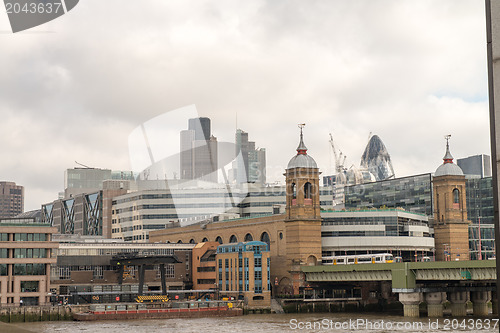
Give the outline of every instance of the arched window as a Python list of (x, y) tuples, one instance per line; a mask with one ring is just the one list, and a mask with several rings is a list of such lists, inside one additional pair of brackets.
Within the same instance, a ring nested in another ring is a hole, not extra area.
[(253, 241), (253, 236), (249, 233), (248, 232), (245, 236), (244, 240), (245, 242), (252, 241)]
[(208, 238), (204, 237), (202, 241), (203, 242), (208, 242)]
[(457, 203), (458, 205), (459, 201), (460, 191), (456, 188), (453, 191), (453, 203)]
[(267, 243), (268, 247), (269, 250), (270, 248), (270, 238), (267, 232), (264, 232), (261, 234), (260, 241)]
[(220, 244), (223, 244), (223, 241), (221, 237), (220, 236), (216, 236), (218, 237), (214, 240)]
[(194, 239), (190, 239), (189, 243), (191, 244), (195, 244), (196, 243)]
[(182, 243), (182, 240), (178, 240), (177, 244), (178, 243)]
[(236, 236), (235, 235), (231, 235), (230, 240), (229, 238), (229, 243), (237, 243), (238, 241)]
[(311, 199), (312, 197), (312, 184), (310, 182), (306, 182), (304, 186), (304, 198), (307, 199)]
[(297, 184), (293, 183), (291, 185), (292, 189), (291, 187), (292, 197), (294, 199), (296, 199), (297, 195), (296, 197), (296, 185)]
[(453, 208), (458, 209), (460, 208), (460, 192), (456, 187), (453, 191)]

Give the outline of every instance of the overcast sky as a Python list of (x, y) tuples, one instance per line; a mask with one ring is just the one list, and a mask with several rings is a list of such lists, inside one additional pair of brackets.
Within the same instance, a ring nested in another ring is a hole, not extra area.
[[(0, 180), (13, 181), (25, 187), (25, 210), (38, 209), (41, 204), (55, 200), (64, 187), (64, 169), (76, 167), (75, 160), (91, 167), (129, 170), (128, 135), (140, 124), (172, 110), (194, 104), (200, 116), (211, 117), (213, 133), (221, 141), (233, 141), (236, 125), (247, 132), (257, 146), (266, 148), (270, 180), (283, 179), (282, 173), (298, 144), (298, 123), (306, 123), (304, 134), (305, 143), (324, 174), (330, 173), (333, 165), (328, 133), (332, 133), (336, 143), (347, 157), (346, 166), (358, 165), (370, 133), (377, 134), (389, 150), (397, 177), (432, 172), (440, 165), (445, 152), (444, 135), (451, 134), (451, 151), (455, 159), (477, 154), (490, 154), (487, 91), (487, 72), (484, 0), (358, 0), (354, 1), (232, 0), (193, 1), (150, 0), (134, 1), (112, 0), (82, 0), (72, 11), (56, 20), (24, 32), (12, 34), (6, 13), (0, 13)], [(177, 147), (179, 142), (166, 142)]]

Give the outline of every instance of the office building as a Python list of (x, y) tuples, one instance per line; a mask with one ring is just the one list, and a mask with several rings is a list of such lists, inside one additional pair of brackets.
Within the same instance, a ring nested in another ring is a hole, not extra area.
[(216, 255), (218, 280), (218, 287), (221, 292), (226, 291), (233, 291), (239, 297), (243, 297), (245, 304), (248, 308), (261, 308), (270, 307), (271, 303), (270, 259), (270, 252), (266, 243), (258, 241), (251, 241), (249, 242), (243, 242), (226, 244), (218, 246)]
[(379, 208), (384, 207), (393, 208), (402, 208), (407, 211), (417, 213), (425, 214), (431, 217), (433, 216), (432, 185), (432, 178), (430, 173), (418, 175), (398, 178), (363, 184), (347, 186), (344, 188), (345, 200), (345, 209)]
[(24, 212), (24, 187), (16, 184), (15, 182), (0, 181), (0, 218), (6, 218), (13, 217)]
[(218, 167), (218, 149), (217, 138), (211, 134), (211, 124), (209, 118), (202, 117), (198, 118), (189, 119), (188, 126), (188, 130), (184, 130), (180, 132), (180, 178), (185, 180), (196, 179), (218, 183), (218, 177), (217, 173)]
[(192, 250), (192, 271), (193, 289), (198, 290), (204, 290), (217, 289), (216, 272), (216, 254), (219, 243), (217, 242), (203, 242), (196, 244)]
[(64, 192), (64, 198), (67, 199), (80, 194), (86, 194), (96, 192), (103, 189), (103, 182), (107, 180), (134, 180), (134, 174), (130, 171), (113, 171), (108, 169), (86, 168), (65, 169), (64, 182), (65, 189)]
[(474, 175), (483, 178), (492, 176), (491, 169), (491, 158), (489, 155), (482, 154), (478, 155), (470, 156), (466, 158), (457, 159), (457, 164), (462, 170), (465, 175), (468, 176)]
[(494, 215), (493, 200), (493, 188), (492, 177), (478, 178), (466, 178), (466, 197), (467, 213), (468, 219), (472, 222), (469, 226), (469, 247), (471, 260), (484, 260), (495, 257)]
[(236, 162), (236, 167), (233, 171), (235, 180), (239, 184), (248, 182), (251, 183), (257, 183), (264, 184), (266, 181), (266, 152), (265, 148), (256, 148), (255, 142), (248, 140), (248, 133), (238, 128), (235, 135), (236, 156), (240, 155)]
[(435, 244), (429, 228), (427, 215), (408, 212), (401, 209), (372, 209), (359, 211), (325, 211), (321, 213), (322, 219), (321, 237), (322, 241), (322, 257), (332, 256), (377, 253), (390, 253), (395, 256), (402, 257), (404, 261), (421, 261), (422, 257), (433, 257)]
[(49, 303), (50, 281), (50, 265), (56, 263), (56, 258), (52, 256), (52, 251), (58, 248), (58, 243), (52, 240), (52, 235), (58, 231), (48, 223), (41, 223), (33, 218), (5, 218), (0, 220), (0, 304), (20, 304), (20, 300), (25, 305), (43, 305)]
[(51, 224), (58, 229), (58, 233), (65, 234), (73, 234), (112, 237), (112, 204), (113, 198), (119, 195), (127, 193), (130, 188), (130, 182), (125, 180), (106, 180), (101, 182), (101, 189), (94, 192), (75, 194), (68, 198), (64, 199), (59, 199), (47, 204), (42, 205), (41, 214), (42, 222)]
[(361, 162), (360, 167), (368, 171), (373, 175), (377, 181), (389, 179), (394, 177), (395, 175), (390, 157), (390, 156), (385, 146), (379, 136), (373, 135), (370, 139), (361, 158)]

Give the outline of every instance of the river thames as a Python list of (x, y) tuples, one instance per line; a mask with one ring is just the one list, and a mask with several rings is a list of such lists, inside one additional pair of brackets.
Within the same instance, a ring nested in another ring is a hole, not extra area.
[(493, 318), (475, 318), (471, 317), (461, 318), (419, 318), (415, 319), (372, 313), (367, 314), (329, 313), (317, 314), (275, 314), (247, 315), (238, 317), (218, 318), (178, 319), (115, 321), (83, 322), (62, 321), (56, 322), (19, 323), (14, 325), (20, 328), (39, 333), (51, 332), (126, 333), (124, 332), (145, 333), (165, 332), (186, 333), (215, 332), (227, 333), (242, 332), (276, 333), (281, 332), (402, 332), (498, 332), (498, 320)]

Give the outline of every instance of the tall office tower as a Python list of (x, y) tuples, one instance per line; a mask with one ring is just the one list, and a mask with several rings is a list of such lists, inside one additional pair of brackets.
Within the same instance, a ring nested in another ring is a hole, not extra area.
[(23, 213), (24, 207), (24, 187), (16, 184), (15, 182), (0, 181), (0, 218), (8, 218), (13, 217), (19, 214)]
[(210, 140), (211, 134), (211, 122), (210, 118), (204, 117), (199, 117), (201, 118), (197, 118), (189, 119), (188, 124), (188, 130), (192, 130), (195, 132), (195, 136), (194, 140), (204, 140), (206, 141)]
[(463, 171), (465, 175), (476, 175), (482, 178), (487, 177), (492, 177), (491, 170), (491, 158), (489, 155), (481, 154), (480, 155), (476, 155), (465, 158), (457, 159), (457, 164)]
[(191, 130), (184, 130), (180, 132), (180, 179), (193, 179), (193, 163), (192, 154), (193, 154), (192, 150), (193, 142), (195, 138), (195, 131)]
[(266, 182), (266, 152), (265, 148), (255, 148), (255, 142), (248, 141), (248, 133), (240, 129), (237, 129), (235, 137), (236, 151), (236, 156), (241, 153), (241, 157), (237, 161), (236, 171), (235, 171), (237, 183), (245, 183), (249, 182), (254, 183), (260, 183), (262, 184)]
[(209, 118), (203, 117), (197, 118), (189, 119), (188, 130), (181, 131), (180, 136), (180, 178), (188, 180), (191, 179), (199, 179), (212, 182), (218, 182), (217, 174), (218, 166), (217, 138), (211, 135), (211, 127)]
[(385, 146), (382, 141), (377, 135), (373, 135), (370, 139), (368, 143), (362, 156), (361, 163), (361, 167), (365, 168), (374, 175), (377, 181), (389, 179), (394, 177), (394, 172), (390, 156)]

